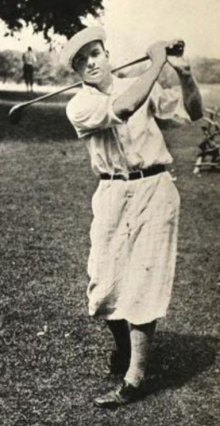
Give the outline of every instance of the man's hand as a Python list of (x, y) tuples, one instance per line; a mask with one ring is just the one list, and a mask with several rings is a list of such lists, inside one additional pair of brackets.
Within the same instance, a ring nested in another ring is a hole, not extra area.
[(179, 58), (175, 57), (171, 56), (173, 57), (169, 57), (167, 61), (172, 68), (179, 74), (180, 74), (186, 77), (191, 75), (191, 68), (189, 62), (183, 57)]
[(183, 40), (175, 39), (168, 41), (158, 41), (148, 48), (147, 52), (146, 52), (148, 57), (149, 56), (152, 61), (160, 64), (164, 65), (167, 60), (167, 56), (168, 58), (168, 62), (170, 57), (175, 57), (179, 58), (182, 57), (184, 50), (185, 44)]
[(153, 64), (157, 64), (161, 66), (162, 64), (162, 66), (166, 63), (167, 59), (167, 55), (166, 51), (167, 43), (166, 41), (160, 41), (155, 43), (148, 48), (146, 53), (149, 57), (151, 60)]
[(166, 51), (168, 56), (181, 57), (182, 57), (184, 52), (185, 46), (185, 42), (182, 40), (178, 39), (174, 39), (168, 42), (167, 43)]

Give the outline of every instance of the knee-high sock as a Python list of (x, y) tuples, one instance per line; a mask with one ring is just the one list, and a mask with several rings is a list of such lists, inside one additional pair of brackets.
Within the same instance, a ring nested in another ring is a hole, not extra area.
[(144, 378), (145, 377), (148, 358), (149, 349), (152, 342), (156, 324), (156, 321), (153, 321), (152, 323), (140, 325), (136, 325), (130, 324), (130, 329), (131, 351), (131, 358), (129, 368), (126, 374), (125, 379), (126, 381), (136, 387), (138, 387)]
[(130, 337), (128, 323), (124, 320), (110, 320), (106, 322), (108, 326), (113, 335), (115, 341), (116, 347), (116, 348), (121, 354), (130, 356)]

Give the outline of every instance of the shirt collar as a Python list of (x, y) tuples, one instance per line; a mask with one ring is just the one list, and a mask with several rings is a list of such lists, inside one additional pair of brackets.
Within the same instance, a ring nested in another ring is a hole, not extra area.
[(115, 85), (118, 79), (115, 75), (112, 75), (112, 82), (108, 89), (108, 93), (105, 93), (101, 92), (95, 87), (89, 85), (84, 82), (83, 83), (83, 88), (84, 88), (92, 94), (93, 93), (106, 94), (104, 95), (110, 96), (114, 91)]

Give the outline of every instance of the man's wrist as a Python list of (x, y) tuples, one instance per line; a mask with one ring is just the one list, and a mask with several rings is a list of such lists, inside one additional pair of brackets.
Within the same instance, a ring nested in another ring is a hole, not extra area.
[(178, 75), (181, 79), (187, 80), (192, 78), (191, 68), (188, 64), (187, 66), (175, 66), (174, 68)]
[(152, 66), (156, 73), (158, 74), (160, 73), (162, 69), (165, 64), (165, 61), (158, 60), (157, 58), (156, 58), (152, 60)]

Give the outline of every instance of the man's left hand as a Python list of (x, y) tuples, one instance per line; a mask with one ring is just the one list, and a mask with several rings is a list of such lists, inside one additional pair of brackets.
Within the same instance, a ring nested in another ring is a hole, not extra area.
[(189, 62), (183, 57), (178, 58), (173, 56), (171, 57), (169, 56), (167, 60), (167, 61), (170, 65), (177, 73), (181, 73), (183, 76), (187, 76), (191, 75), (191, 68)]

